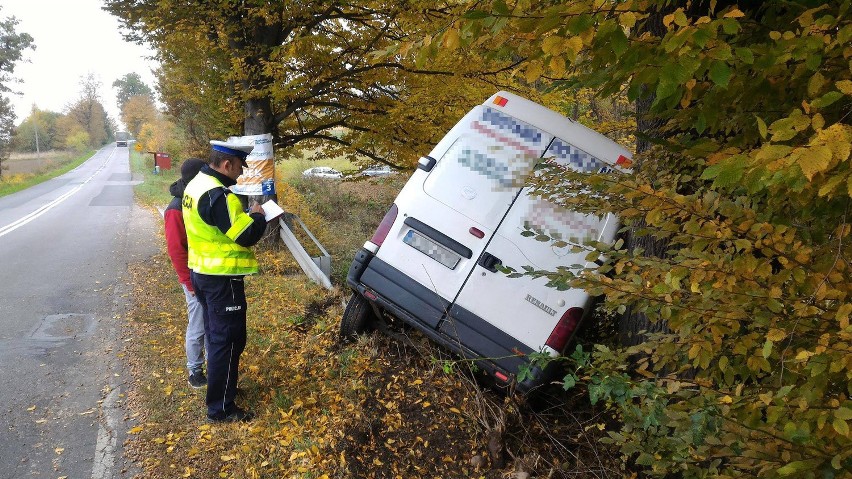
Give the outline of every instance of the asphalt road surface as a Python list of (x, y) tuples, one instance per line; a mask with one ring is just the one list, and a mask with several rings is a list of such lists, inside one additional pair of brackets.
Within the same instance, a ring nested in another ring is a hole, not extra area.
[(128, 263), (148, 258), (157, 250), (156, 216), (134, 204), (127, 149), (108, 145), (72, 172), (0, 199), (0, 478), (104, 478), (127, 477), (121, 451), (127, 428), (123, 403), (125, 375), (118, 355), (124, 343), (121, 337), (129, 288), (124, 281)]

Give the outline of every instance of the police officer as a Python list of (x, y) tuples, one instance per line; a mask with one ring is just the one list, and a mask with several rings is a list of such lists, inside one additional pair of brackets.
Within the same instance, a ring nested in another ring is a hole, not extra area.
[(185, 188), (182, 208), (189, 248), (188, 265), (191, 270), (191, 281), (203, 310), (205, 335), (207, 339), (207, 360), (208, 388), (206, 393), (207, 417), (210, 422), (250, 421), (253, 414), (235, 405), (240, 356), (246, 344), (246, 302), (243, 279), (245, 275), (257, 273), (258, 264), (254, 254), (249, 248), (260, 240), (266, 229), (263, 209), (255, 202), (246, 215), (238, 197), (228, 189), (242, 173), (246, 157), (254, 146), (231, 141), (211, 140), (210, 161)]

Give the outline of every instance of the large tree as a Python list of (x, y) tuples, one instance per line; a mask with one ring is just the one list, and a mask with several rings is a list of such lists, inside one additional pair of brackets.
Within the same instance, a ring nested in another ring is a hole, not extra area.
[(137, 73), (131, 72), (112, 82), (112, 86), (118, 90), (116, 94), (119, 110), (123, 110), (127, 102), (134, 96), (145, 96), (153, 98), (153, 92), (149, 86), (142, 81), (141, 76)]
[(81, 88), (80, 97), (67, 107), (66, 115), (75, 120), (88, 135), (89, 146), (98, 147), (104, 144), (111, 137), (114, 126), (110, 121), (100, 99), (98, 91), (101, 85), (100, 81), (92, 72), (81, 78), (80, 84)]
[[(438, 63), (420, 70), (414, 61), (401, 62), (398, 56), (379, 60), (375, 53), (392, 48), (431, 20), (444, 16), (433, 2), (395, 2), (380, 0), (306, 3), (287, 0), (268, 2), (245, 1), (207, 1), (109, 0), (105, 8), (129, 26), (131, 38), (150, 42), (157, 50), (162, 67), (159, 78), (159, 89), (169, 112), (202, 149), (210, 137), (230, 135), (240, 131), (245, 134), (272, 133), (277, 147), (287, 147), (300, 143), (320, 148), (320, 154), (342, 154), (409, 167), (469, 105), (469, 97), (485, 98), (494, 87), (478, 79), (499, 77), (498, 73), (482, 66), (480, 59), (467, 59), (481, 68), (470, 69), (462, 62)], [(468, 70), (482, 71), (474, 77), (464, 76)], [(428, 100), (426, 110), (413, 106)]]
[(57, 124), (59, 119), (62, 115), (60, 113), (44, 110), (40, 110), (34, 106), (30, 115), (21, 122), (16, 129), (13, 146), (16, 151), (24, 151), (29, 152), (44, 151), (62, 147), (65, 139), (60, 136)]
[(147, 123), (152, 123), (158, 119), (159, 113), (153, 100), (149, 95), (136, 95), (129, 98), (121, 110), (121, 118), (123, 123), (134, 138), (138, 138), (143, 125)]
[(14, 92), (13, 85), (16, 81), (14, 74), (16, 64), (21, 61), (25, 50), (33, 47), (33, 39), (29, 34), (15, 32), (18, 21), (15, 17), (0, 18), (0, 175), (2, 175), (2, 165), (4, 160), (8, 158), (16, 116), (7, 95)]

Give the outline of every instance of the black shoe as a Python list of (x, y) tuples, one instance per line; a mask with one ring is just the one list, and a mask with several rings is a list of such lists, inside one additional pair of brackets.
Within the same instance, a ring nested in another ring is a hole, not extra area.
[(211, 423), (245, 422), (251, 421), (254, 417), (253, 413), (236, 407), (235, 410), (223, 416), (207, 416), (207, 421)]
[(199, 389), (207, 385), (207, 379), (202, 371), (196, 371), (192, 372), (188, 378), (188, 383), (192, 388)]

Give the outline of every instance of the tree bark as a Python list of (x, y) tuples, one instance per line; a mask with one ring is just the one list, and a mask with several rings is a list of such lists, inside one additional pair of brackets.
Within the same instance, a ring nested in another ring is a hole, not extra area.
[[(631, 346), (640, 344), (646, 340), (648, 333), (669, 332), (667, 322), (663, 321), (652, 323), (644, 313), (628, 309), (621, 317), (618, 325), (620, 345)], [(654, 92), (646, 88), (637, 100), (635, 107), (638, 137), (636, 152), (637, 156), (650, 149), (651, 145), (647, 138), (659, 137), (663, 121), (651, 114), (650, 108), (655, 98)], [(663, 257), (667, 254), (668, 242), (654, 237), (650, 235), (638, 236), (636, 232), (645, 227), (644, 221), (632, 226), (625, 236), (625, 243), (632, 252), (641, 248), (645, 257)], [(651, 15), (643, 27), (637, 30), (637, 36), (647, 31), (658, 37), (662, 37), (665, 33), (665, 28), (662, 22), (665, 12), (658, 12)], [(639, 174), (643, 166), (640, 158), (634, 165), (634, 173)], [(654, 172), (642, 171), (646, 174)]]

